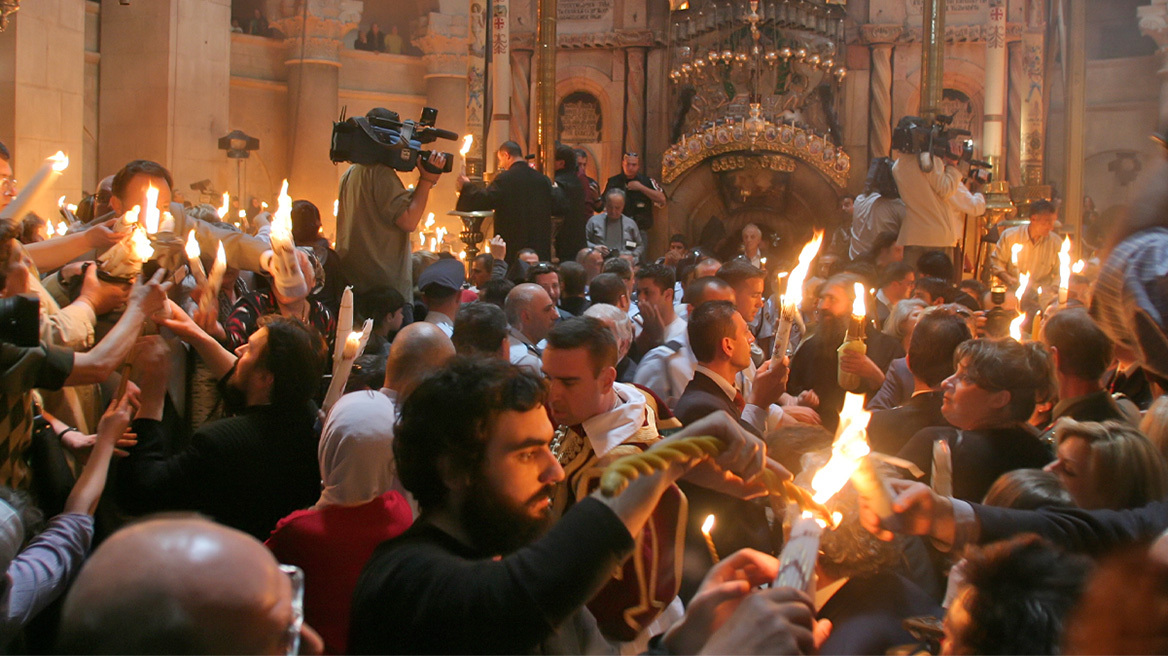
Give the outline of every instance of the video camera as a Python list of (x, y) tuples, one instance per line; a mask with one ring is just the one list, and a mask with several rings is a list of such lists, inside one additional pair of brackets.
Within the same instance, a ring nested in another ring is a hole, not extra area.
[(20, 294), (0, 299), (0, 341), (20, 347), (36, 347), (40, 342), (39, 334), (40, 318), (39, 314), (40, 306), (39, 298), (31, 294)]
[(453, 156), (447, 152), (445, 166), (441, 169), (436, 169), (427, 163), (432, 151), (421, 149), (422, 144), (431, 143), (438, 139), (457, 140), (458, 134), (434, 127), (438, 110), (428, 107), (423, 109), (420, 121), (401, 120), (397, 113), (379, 108), (370, 111), (366, 116), (346, 118), (343, 109), (339, 122), (334, 122), (330, 152), (330, 159), (334, 162), (350, 162), (360, 164), (383, 164), (401, 172), (413, 171), (418, 164), (431, 173), (451, 172), (453, 163)]
[(907, 153), (917, 154), (921, 170), (927, 172), (933, 171), (934, 157), (946, 158), (957, 162), (967, 162), (984, 170), (990, 168), (989, 163), (973, 160), (973, 144), (971, 140), (962, 138), (971, 134), (968, 130), (952, 127), (953, 115), (937, 115), (931, 125), (922, 117), (906, 116), (900, 120), (892, 135), (892, 148)]

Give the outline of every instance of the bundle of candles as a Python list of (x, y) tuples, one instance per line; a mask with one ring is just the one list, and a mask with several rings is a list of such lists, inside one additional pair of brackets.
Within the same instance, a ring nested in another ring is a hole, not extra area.
[[(812, 240), (805, 245), (798, 258), (798, 263), (787, 278), (786, 290), (780, 297), (780, 317), (771, 359), (780, 360), (787, 354), (792, 326), (796, 323), (803, 327), (802, 316), (799, 308), (802, 302), (803, 285), (812, 262), (817, 255), (823, 240), (823, 231), (817, 231)], [(783, 274), (779, 274), (780, 282)]]
[(120, 217), (114, 224), (113, 231), (123, 235), (122, 240), (112, 246), (98, 258), (100, 272), (113, 279), (130, 281), (138, 277), (144, 263), (154, 257), (160, 245), (168, 254), (171, 248), (177, 248), (173, 234), (175, 222), (169, 212), (158, 210), (159, 190), (151, 184), (146, 191), (144, 204), (135, 206)]
[(198, 305), (200, 312), (207, 313), (216, 303), (226, 269), (226, 256), (222, 242), (218, 243), (216, 258), (209, 277), (206, 273), (201, 260), (201, 251), (195, 236), (193, 228), (189, 233), (184, 248), (188, 261), (188, 265), (198, 287), (202, 290)]
[(355, 360), (363, 351), (372, 332), (373, 323), (371, 318), (365, 321), (361, 331), (353, 331), (353, 309), (354, 305), (352, 287), (346, 287), (343, 293), (339, 309), (333, 356), (332, 378), (323, 403), (323, 410), (327, 413), (344, 392)]
[(288, 193), (288, 181), (284, 179), (278, 201), (278, 206), (272, 220), (270, 238), (271, 250), (265, 251), (261, 257), (261, 265), (272, 274), (277, 291), (285, 298), (300, 299), (307, 297), (309, 291), (297, 258), (292, 233), (291, 212), (292, 200)]

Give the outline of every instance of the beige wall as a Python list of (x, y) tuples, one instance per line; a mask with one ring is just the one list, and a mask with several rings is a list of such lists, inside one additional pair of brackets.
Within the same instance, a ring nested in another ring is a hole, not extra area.
[(47, 157), (60, 149), (71, 157), (71, 164), (55, 185), (33, 209), (43, 216), (55, 216), (56, 199), (64, 193), (74, 200), (79, 199), (82, 186), (83, 139), (82, 132), (84, 67), (85, 6), (78, 0), (39, 0), (23, 4), (21, 11), (14, 15), (8, 29), (0, 35), (0, 139), (12, 150), (17, 180), (29, 180)]

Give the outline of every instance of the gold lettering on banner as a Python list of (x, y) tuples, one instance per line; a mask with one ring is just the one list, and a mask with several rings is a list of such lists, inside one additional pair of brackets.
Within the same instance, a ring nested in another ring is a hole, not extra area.
[(603, 18), (611, 12), (613, 5), (613, 0), (560, 0), (557, 9), (557, 19), (562, 20), (598, 20)]
[(762, 169), (784, 172), (795, 172), (796, 165), (795, 160), (779, 155), (744, 156), (740, 155), (729, 155), (713, 159), (711, 166), (711, 171), (718, 172), (735, 171), (745, 169), (755, 170)]

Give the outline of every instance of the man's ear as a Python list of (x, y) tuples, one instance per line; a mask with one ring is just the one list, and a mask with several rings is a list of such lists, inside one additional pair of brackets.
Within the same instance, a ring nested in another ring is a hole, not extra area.
[(734, 350), (736, 346), (736, 339), (729, 337), (722, 337), (719, 342), (719, 350), (724, 357), (731, 359)]
[(116, 196), (112, 195), (109, 202), (110, 207), (114, 212), (118, 216), (122, 215), (126, 209), (121, 199)]
[(1053, 346), (1049, 346), (1049, 350), (1051, 354), (1053, 369), (1056, 373), (1060, 371), (1060, 367), (1061, 363), (1060, 354), (1058, 348)]
[(1012, 398), (1011, 392), (1007, 390), (1001, 390), (989, 396), (988, 401), (989, 406), (994, 409), (1001, 409), (1008, 405)]
[(615, 367), (607, 366), (600, 373), (599, 380), (601, 392), (602, 394), (606, 394), (611, 391), (617, 375)]
[(462, 491), (469, 485), (469, 477), (458, 471), (451, 461), (449, 456), (445, 455), (439, 457), (437, 461), (437, 468), (444, 485), (456, 496), (461, 496)]

